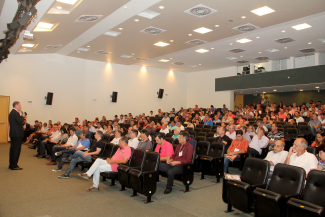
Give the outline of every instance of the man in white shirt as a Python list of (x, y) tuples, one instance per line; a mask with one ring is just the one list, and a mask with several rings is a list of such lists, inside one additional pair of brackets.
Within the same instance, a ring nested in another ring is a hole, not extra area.
[(88, 122), (88, 127), (90, 132), (95, 133), (96, 131), (96, 129), (92, 126), (91, 122)]
[(234, 125), (230, 125), (228, 129), (229, 129), (226, 133), (226, 137), (227, 135), (230, 139), (235, 140), (236, 138), (235, 126)]
[(165, 122), (162, 126), (161, 130), (158, 132), (166, 134), (169, 133), (169, 128), (168, 130), (167, 125)]
[(185, 130), (184, 126), (183, 126), (181, 121), (178, 121), (177, 126), (180, 130), (180, 131), (184, 131)]
[(262, 148), (266, 148), (267, 147), (269, 143), (269, 139), (265, 136), (265, 132), (263, 127), (258, 127), (257, 130), (257, 135), (253, 137), (253, 138), (250, 144), (249, 145), (247, 153), (251, 156), (253, 155), (256, 156), (260, 156), (262, 152)]
[(104, 132), (104, 131), (99, 121), (97, 124), (97, 127), (96, 132), (99, 131)]
[(270, 165), (271, 165), (269, 174), (269, 178), (271, 178), (272, 175), (274, 170), (274, 166), (279, 163), (284, 163), (286, 160), (288, 153), (288, 152), (284, 150), (285, 145), (284, 141), (280, 140), (277, 140), (274, 145), (274, 150), (269, 152), (264, 160), (265, 160), (269, 161)]
[(120, 118), (118, 122), (119, 124), (123, 124), (125, 120), (123, 115), (120, 115)]
[(122, 137), (121, 132), (122, 131), (115, 131), (114, 135), (115, 133), (115, 138), (109, 143), (111, 143), (115, 145), (118, 145), (119, 143), (120, 138)]
[(296, 120), (296, 123), (303, 122), (304, 122), (304, 118), (301, 117), (298, 110), (297, 112), (296, 110), (295, 115), (294, 119)]
[(165, 113), (164, 118), (162, 118), (161, 123), (169, 122), (170, 120), (169, 116), (168, 118), (168, 113)]
[(128, 146), (131, 147), (135, 149), (137, 148), (139, 143), (138, 136), (138, 131), (136, 130), (131, 130), (130, 134), (130, 138), (128, 142)]
[(150, 111), (150, 113), (149, 117), (155, 117), (155, 114), (154, 116), (153, 111)]
[(310, 153), (306, 151), (308, 144), (306, 140), (302, 138), (297, 138), (294, 143), (292, 147), (290, 149), (287, 158), (285, 162), (286, 164), (295, 166), (303, 168), (306, 172), (306, 177), (311, 169), (312, 170), (317, 169), (318, 161), (315, 155)]

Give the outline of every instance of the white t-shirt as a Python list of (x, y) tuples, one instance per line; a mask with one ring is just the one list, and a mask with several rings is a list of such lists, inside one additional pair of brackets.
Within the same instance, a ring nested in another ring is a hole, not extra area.
[(297, 154), (298, 153), (293, 154), (290, 158), (290, 163), (288, 164), (295, 166), (300, 167), (304, 169), (305, 169), (307, 175), (311, 169), (317, 169), (318, 161), (315, 155), (310, 153), (306, 151), (305, 152), (305, 153), (298, 157)]
[(272, 161), (274, 164), (274, 166), (270, 165), (270, 171), (273, 171), (276, 164), (280, 163), (284, 163), (287, 157), (288, 153), (287, 151), (283, 150), (280, 152), (276, 153), (273, 151), (268, 152), (268, 153), (265, 159), (263, 160)]
[(71, 146), (75, 146), (77, 144), (78, 138), (75, 134), (74, 135), (69, 137), (67, 143), (66, 144)]
[(231, 135), (228, 130), (225, 135), (226, 135), (231, 139), (233, 140), (236, 139), (236, 131), (234, 131)]
[(269, 139), (265, 136), (263, 135), (260, 141), (258, 135), (257, 135), (255, 136), (254, 136), (250, 144), (249, 143), (249, 147), (254, 149), (259, 152), (260, 155), (262, 151), (262, 148), (266, 148), (267, 147), (269, 143)]
[(169, 129), (167, 128), (164, 130), (162, 129), (158, 132), (166, 134), (169, 133)]
[(115, 138), (109, 143), (112, 143), (116, 145), (120, 144), (119, 143), (120, 138)]
[(304, 119), (302, 117), (296, 118), (295, 116), (296, 122), (296, 123), (303, 122), (304, 122)]
[(129, 139), (128, 144), (129, 147), (131, 148), (131, 147), (135, 149), (138, 147), (139, 141), (137, 137), (135, 138), (132, 140), (133, 139)]

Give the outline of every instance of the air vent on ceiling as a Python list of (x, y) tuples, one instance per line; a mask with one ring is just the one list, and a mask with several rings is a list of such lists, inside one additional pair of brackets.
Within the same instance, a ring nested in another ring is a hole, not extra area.
[(213, 13), (217, 12), (217, 10), (210, 8), (204, 5), (200, 4), (201, 5), (198, 5), (185, 11), (184, 12), (197, 17), (204, 17)]
[(266, 57), (258, 57), (254, 59), (259, 60), (261, 61), (264, 60), (268, 60), (270, 58)]
[(235, 30), (242, 32), (248, 32), (260, 29), (260, 27), (258, 27), (252, 24), (248, 23), (246, 24), (232, 28)]
[(250, 61), (243, 60), (239, 60), (241, 61), (237, 61), (236, 63), (243, 64), (244, 63), (248, 63)]
[(283, 38), (275, 40), (277, 42), (283, 44), (283, 43), (287, 43), (295, 41), (294, 39), (290, 38)]
[(203, 40), (197, 39), (196, 39), (189, 41), (185, 42), (185, 43), (193, 45), (198, 45), (208, 43), (208, 42)]
[(83, 47), (79, 48), (76, 50), (81, 51), (85, 51), (86, 52), (90, 50), (89, 48), (81, 48)]
[(226, 57), (226, 59), (230, 60), (234, 60), (239, 58), (233, 57)]
[(199, 65), (187, 65), (190, 67), (197, 67)]
[(157, 35), (161, 33), (167, 31), (165, 30), (154, 27), (150, 26), (151, 27), (148, 27), (140, 31), (141, 32), (153, 35)]
[(136, 60), (145, 61), (143, 60), (148, 60), (150, 58), (139, 57), (133, 58)]
[(120, 32), (119, 32), (108, 30), (110, 31), (105, 32), (104, 35), (112, 36), (115, 37), (119, 35), (120, 34), (122, 33)]
[(153, 11), (147, 10), (145, 11), (144, 11), (138, 14), (138, 16), (140, 16), (146, 18), (151, 19), (161, 14)]
[(300, 52), (305, 53), (315, 52), (315, 49), (313, 48), (306, 48), (308, 49), (303, 49), (299, 50)]
[(127, 58), (132, 58), (134, 56), (130, 55), (123, 55), (120, 57)]
[(63, 45), (48, 45), (43, 49), (56, 49), (61, 47)]
[(101, 15), (82, 15), (74, 22), (95, 22), (103, 16)]
[(182, 62), (175, 62), (171, 64), (178, 65), (184, 65), (184, 63)]
[(107, 51), (99, 50), (94, 53), (98, 54), (102, 54), (107, 55), (105, 54), (109, 54), (112, 52)]
[(233, 49), (228, 52), (237, 53), (243, 52), (246, 50), (242, 49), (238, 49), (240, 48), (237, 49)]

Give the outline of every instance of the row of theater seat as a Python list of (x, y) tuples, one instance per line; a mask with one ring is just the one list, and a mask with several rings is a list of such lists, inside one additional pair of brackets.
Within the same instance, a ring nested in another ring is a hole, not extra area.
[(241, 176), (241, 181), (224, 179), (222, 195), (223, 201), (228, 204), (227, 212), (231, 212), (233, 207), (247, 213), (254, 212), (256, 216), (264, 216), (281, 217), (288, 216), (292, 217), (303, 216), (325, 216), (324, 210), (325, 204), (325, 171), (311, 170), (308, 175), (307, 182), (305, 183), (306, 172), (303, 168), (282, 164), (277, 164), (271, 177), (268, 187), (266, 188), (268, 180), (270, 164), (269, 162), (261, 159), (249, 157), (246, 161)]

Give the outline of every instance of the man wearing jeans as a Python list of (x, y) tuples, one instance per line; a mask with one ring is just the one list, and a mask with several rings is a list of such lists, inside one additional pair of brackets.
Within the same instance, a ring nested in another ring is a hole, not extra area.
[(92, 155), (98, 155), (104, 147), (104, 144), (102, 140), (103, 134), (101, 131), (97, 131), (95, 135), (95, 140), (92, 144), (91, 148), (87, 151), (85, 152), (80, 151), (80, 150), (75, 152), (75, 154), (70, 157), (71, 161), (71, 162), (68, 168), (64, 174), (60, 176), (58, 176), (58, 178), (65, 179), (69, 178), (69, 175), (78, 163), (81, 162), (85, 161), (90, 162), (92, 161)]
[(78, 174), (78, 177), (87, 180), (93, 175), (93, 186), (92, 186), (86, 191), (99, 190), (99, 186), (98, 188), (100, 177), (100, 173), (103, 172), (117, 172), (118, 164), (123, 164), (127, 163), (127, 162), (131, 156), (131, 149), (128, 145), (128, 138), (124, 136), (119, 140), (119, 147), (120, 147), (116, 152), (112, 158), (107, 158), (106, 160), (98, 158), (96, 160), (86, 173), (80, 174)]
[(243, 132), (242, 130), (238, 130), (237, 132), (236, 130), (236, 139), (234, 140), (233, 141), (229, 148), (228, 148), (226, 156), (224, 158), (224, 173), (227, 173), (228, 171), (228, 167), (230, 162), (236, 161), (240, 161), (240, 156), (239, 154), (243, 153), (247, 153), (247, 151), (249, 144), (247, 139), (243, 138)]

